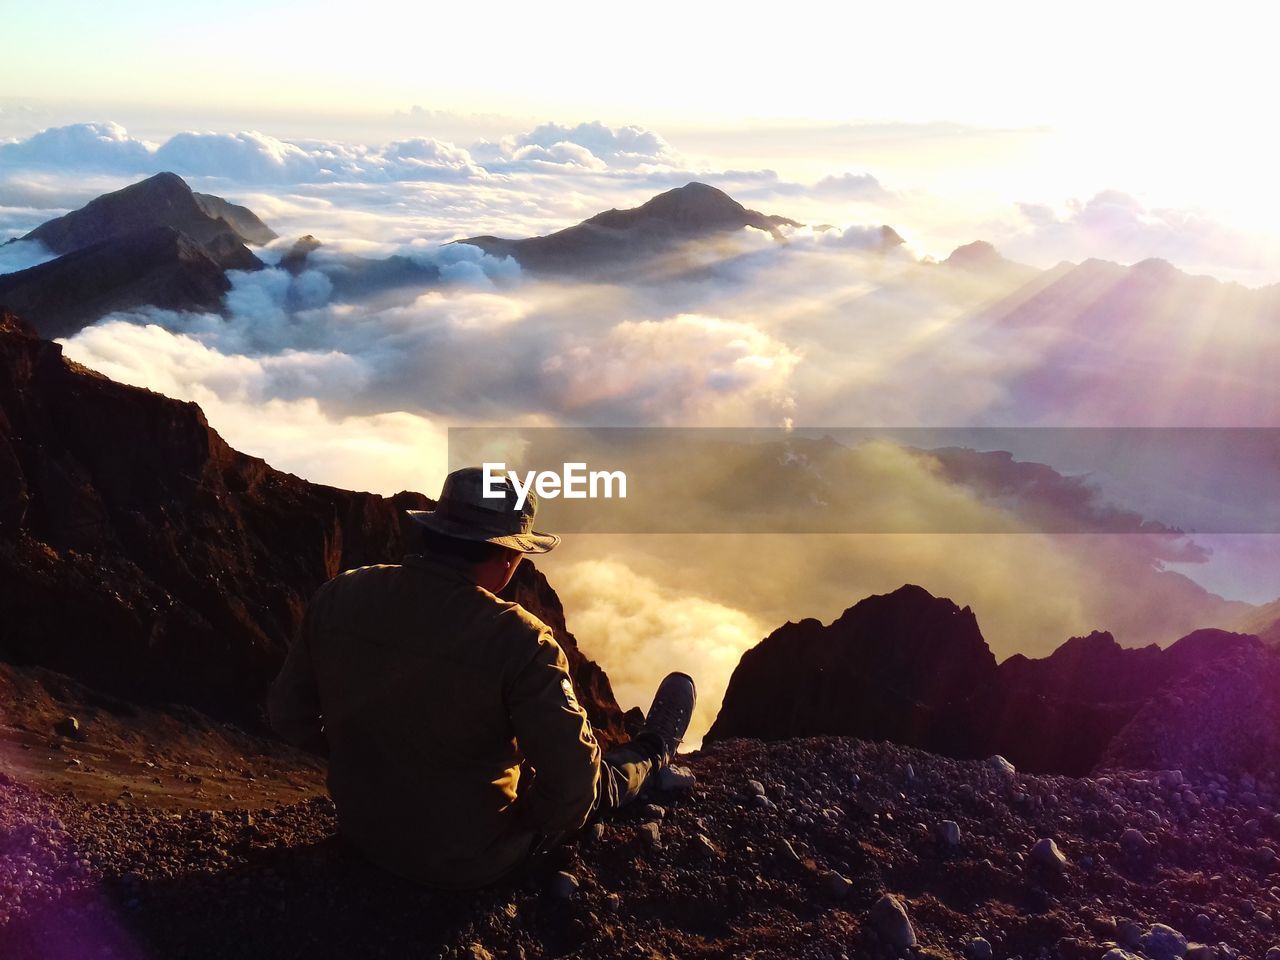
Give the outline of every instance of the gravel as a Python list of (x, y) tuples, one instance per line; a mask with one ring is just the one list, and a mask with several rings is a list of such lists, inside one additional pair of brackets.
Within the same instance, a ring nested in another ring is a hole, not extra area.
[[(1246, 790), (1236, 778), (1113, 771), (1095, 778), (1037, 777), (879, 743), (826, 738), (780, 742), (728, 741), (683, 759), (698, 780), (686, 796), (654, 796), (666, 814), (646, 825), (642, 804), (522, 875), (477, 893), (442, 893), (422, 889), (369, 867), (337, 839), (332, 804), (316, 798), (246, 808), (211, 794), (208, 809), (161, 809), (139, 798), (92, 802), (66, 792), (52, 795), (0, 777), (0, 956), (29, 957), (203, 958), (475, 956), (476, 946), (497, 958), (751, 957), (755, 960), (882, 960), (914, 950), (913, 960), (936, 956), (986, 960), (979, 939), (1001, 960), (1100, 960), (1111, 951), (1199, 960), (1265, 959), (1277, 940), (1280, 880), (1257, 852), (1280, 842), (1275, 778), (1262, 775)], [(1071, 854), (1058, 870), (1038, 868), (1031, 852), (1044, 839)], [(1135, 859), (1121, 844), (1129, 829), (1140, 833), (1153, 855)], [(953, 849), (939, 843), (934, 825), (955, 822), (964, 842)], [(549, 894), (561, 870), (578, 881), (569, 898)], [(756, 806), (751, 780), (765, 788), (772, 807)]]

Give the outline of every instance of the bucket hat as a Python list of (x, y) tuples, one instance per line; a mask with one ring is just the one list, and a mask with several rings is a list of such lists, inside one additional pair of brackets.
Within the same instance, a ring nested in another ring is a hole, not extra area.
[(505, 476), (494, 484), (505, 493), (503, 497), (485, 497), (485, 473), (480, 467), (467, 467), (452, 472), (445, 479), (438, 502), (434, 510), (408, 510), (408, 515), (421, 526), (440, 534), (465, 540), (487, 542), (507, 547), (528, 554), (541, 554), (551, 551), (560, 541), (560, 537), (535, 531), (533, 525), (539, 500), (532, 490), (528, 491), (524, 504), (517, 509), (518, 496), (510, 479)]

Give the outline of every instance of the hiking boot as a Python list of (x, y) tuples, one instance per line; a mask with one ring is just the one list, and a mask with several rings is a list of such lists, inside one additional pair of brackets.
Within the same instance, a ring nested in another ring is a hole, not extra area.
[(691, 677), (681, 672), (672, 672), (660, 683), (645, 719), (644, 733), (654, 734), (661, 739), (664, 750), (663, 762), (669, 762), (675, 755), (686, 733), (696, 701), (696, 687)]

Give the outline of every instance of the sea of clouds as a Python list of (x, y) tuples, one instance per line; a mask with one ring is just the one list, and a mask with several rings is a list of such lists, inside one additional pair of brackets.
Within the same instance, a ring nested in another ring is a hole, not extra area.
[[(1212, 297), (1189, 315), (1157, 318), (1122, 317), (1125, 327), (1088, 331), (1085, 343), (1032, 327), (1004, 328), (984, 310), (1025, 282), (1024, 273), (968, 272), (938, 265), (927, 242), (945, 200), (893, 186), (891, 176), (841, 169), (811, 183), (794, 183), (769, 170), (732, 170), (689, 159), (654, 131), (633, 127), (546, 124), (509, 137), (461, 146), (424, 136), (375, 145), (273, 138), (263, 133), (181, 133), (158, 143), (137, 139), (115, 123), (91, 123), (51, 129), (0, 145), (0, 232), (20, 233), (99, 194), (163, 169), (178, 172), (197, 188), (249, 206), (282, 235), (261, 253), (268, 269), (234, 274), (223, 314), (189, 314), (149, 309), (105, 317), (66, 342), (67, 354), (109, 376), (200, 403), (212, 424), (235, 446), (312, 480), (373, 491), (437, 490), (445, 469), (447, 429), (460, 425), (901, 426), (1184, 424), (1197, 415), (1224, 426), (1272, 395), (1252, 332), (1247, 360), (1225, 376), (1218, 355), (1208, 371), (1200, 361), (1217, 319)], [(1053, 536), (1016, 527), (1008, 536), (573, 537), (545, 562), (583, 645), (605, 664), (625, 704), (645, 702), (648, 686), (669, 669), (688, 669), (705, 682), (703, 730), (740, 653), (786, 619), (833, 616), (864, 595), (915, 582), (974, 607), (997, 653), (1043, 653), (1071, 635), (1111, 627), (1124, 642), (1170, 641), (1195, 626), (1225, 625), (1244, 612), (1170, 570), (1193, 572), (1208, 558), (1157, 537)], [(720, 187), (752, 207), (821, 226), (788, 228), (783, 243), (755, 230), (679, 252), (644, 282), (566, 282), (528, 276), (515, 262), (447, 241), (483, 234), (540, 234), (696, 179)], [(1246, 274), (1257, 266), (1243, 234), (1191, 212), (1148, 208), (1128, 194), (1110, 192), (1056, 206), (1027, 202), (972, 225), (967, 239), (994, 239), (1005, 254), (1040, 267), (1094, 256), (1132, 262), (1159, 255), (1186, 266)], [(993, 508), (941, 479), (926, 460), (886, 454), (858, 482), (909, 491), (916, 508)], [(336, 294), (354, 259), (394, 256), (434, 269), (439, 279), (407, 291)], [(1108, 336), (1118, 336), (1129, 364), (1115, 371), (1113, 392), (1054, 394), (1054, 386), (1108, 361)], [(274, 265), (304, 233), (324, 243), (297, 277)], [(0, 273), (22, 269), (50, 256), (31, 243), (0, 246)], [(886, 252), (879, 244), (887, 222), (909, 241)], [(1260, 337), (1280, 337), (1261, 315), (1249, 318)], [(1165, 396), (1174, 376), (1182, 394)]]

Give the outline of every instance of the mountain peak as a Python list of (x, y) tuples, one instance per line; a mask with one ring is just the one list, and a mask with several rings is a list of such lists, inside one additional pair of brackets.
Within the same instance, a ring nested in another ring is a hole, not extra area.
[(941, 266), (969, 273), (974, 275), (1019, 281), (1029, 280), (1036, 272), (1033, 268), (1010, 260), (1003, 256), (993, 244), (984, 240), (976, 240), (955, 248), (946, 259), (942, 261)]
[(214, 196), (195, 193), (181, 177), (165, 171), (92, 200), (83, 207), (42, 224), (22, 239), (39, 242), (58, 255), (56, 259), (0, 277), (0, 297), (46, 336), (69, 336), (106, 313), (148, 305), (177, 310), (217, 310), (230, 286), (225, 270), (259, 270), (264, 265), (245, 244), (267, 242), (276, 236), (252, 211)]
[(556, 273), (595, 272), (625, 264), (629, 270), (642, 260), (676, 251), (683, 244), (717, 234), (728, 234), (752, 226), (782, 240), (780, 225), (800, 226), (787, 218), (766, 215), (747, 208), (720, 189), (695, 180), (657, 195), (635, 208), (605, 210), (580, 223), (548, 235), (521, 239), (508, 239), (491, 236), (475, 237), (457, 241), (475, 245), (495, 256), (512, 256), (526, 269)]
[[(703, 183), (694, 181), (654, 196), (640, 206), (623, 210), (611, 209), (589, 218), (585, 223), (609, 228), (626, 229), (657, 221), (685, 231), (708, 231), (760, 225), (758, 221), (767, 221), (762, 215), (749, 210), (722, 190)], [(762, 228), (773, 232), (774, 225), (766, 222)]]
[(238, 241), (261, 243), (274, 238), (275, 234), (249, 210), (213, 196), (195, 193), (181, 177), (171, 172), (163, 172), (118, 190), (99, 196), (81, 208), (43, 224), (21, 239), (40, 241), (53, 252), (63, 254), (159, 227), (172, 227), (200, 243), (223, 242), (229, 237)]
[(193, 191), (183, 178), (177, 174), (170, 171), (163, 171), (134, 184), (125, 187), (115, 193), (124, 195), (135, 194), (141, 195), (150, 194), (168, 194), (176, 196), (191, 195)]
[(745, 211), (745, 207), (722, 190), (701, 182), (693, 181), (655, 196), (638, 208), (653, 213), (670, 210), (697, 210), (705, 213), (718, 212), (729, 214), (742, 215)]
[(978, 240), (956, 247), (943, 262), (950, 265), (965, 266), (979, 266), (1002, 263), (1004, 259), (993, 244), (984, 240)]

